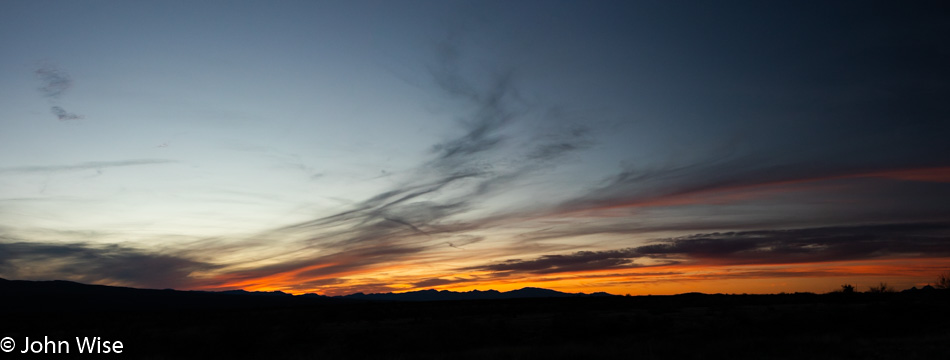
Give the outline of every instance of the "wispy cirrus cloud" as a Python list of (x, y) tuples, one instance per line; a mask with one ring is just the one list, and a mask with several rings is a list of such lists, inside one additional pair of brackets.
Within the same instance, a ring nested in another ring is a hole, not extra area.
[(435, 64), (428, 71), (436, 90), (448, 100), (468, 110), (454, 119), (461, 134), (434, 143), (428, 156), (414, 170), (391, 186), (337, 213), (275, 229), (258, 235), (254, 239), (292, 239), (294, 251), (276, 255), (283, 260), (276, 264), (267, 264), (221, 274), (219, 286), (256, 286), (262, 284), (297, 288), (301, 284), (308, 284), (359, 272), (380, 271), (395, 262), (412, 263), (423, 254), (438, 249), (450, 248), (460, 251), (463, 247), (480, 241), (483, 237), (467, 235), (468, 231), (490, 227), (498, 218), (467, 215), (480, 207), (480, 203), (505, 191), (504, 185), (528, 177), (554, 165), (567, 154), (584, 150), (593, 142), (583, 126), (552, 121), (544, 136), (531, 136), (514, 131), (510, 125), (522, 120), (531, 109), (519, 101), (516, 74), (513, 70), (490, 71), (481, 81), (474, 81), (460, 68), (461, 44), (455, 37), (438, 44)]
[(177, 161), (165, 159), (129, 159), (131, 160), (107, 161), (102, 161), (86, 162), (77, 164), (69, 165), (37, 166), (27, 166), (0, 168), (0, 173), (46, 173), (100, 169), (118, 167), (122, 167), (148, 165), (154, 165), (174, 163)]

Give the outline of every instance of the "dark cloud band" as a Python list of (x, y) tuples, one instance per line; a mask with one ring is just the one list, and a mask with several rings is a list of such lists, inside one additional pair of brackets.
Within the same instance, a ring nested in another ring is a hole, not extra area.
[[(156, 253), (114, 244), (102, 245), (83, 243), (69, 243), (63, 244), (45, 243), (12, 242), (14, 243), (0, 243), (0, 277), (19, 279), (32, 279), (45, 280), (50, 278), (63, 279), (88, 283), (102, 283), (149, 288), (192, 288), (197, 282), (189, 276), (194, 272), (215, 269), (214, 265), (193, 260), (174, 255)], [(37, 264), (44, 264), (40, 268)]]
[(950, 257), (950, 223), (914, 223), (841, 227), (835, 227), (698, 234), (682, 237), (658, 240), (652, 244), (631, 248), (603, 251), (582, 251), (564, 255), (545, 255), (535, 259), (527, 260), (516, 259), (462, 269), (467, 270), (541, 274), (601, 270), (636, 266), (633, 261), (640, 259), (660, 260), (667, 265), (681, 262), (693, 264), (722, 265), (754, 265), (824, 262), (884, 258), (896, 256), (907, 257)]

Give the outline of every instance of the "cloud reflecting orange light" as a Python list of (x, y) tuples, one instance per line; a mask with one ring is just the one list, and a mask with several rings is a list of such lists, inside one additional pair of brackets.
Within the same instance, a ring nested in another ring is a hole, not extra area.
[[(370, 265), (346, 266), (361, 262), (358, 254), (321, 259), (330, 261), (272, 274), (228, 273), (215, 276), (199, 288), (213, 290), (242, 288), (251, 291), (282, 291), (295, 294), (306, 293), (340, 295), (358, 292), (396, 292), (429, 289), (462, 291), (495, 289), (501, 291), (533, 286), (573, 292), (598, 292), (645, 294), (671, 294), (695, 291), (761, 293), (805, 291), (824, 292), (833, 290), (843, 283), (872, 283), (886, 281), (899, 288), (926, 284), (932, 277), (950, 267), (950, 258), (916, 258), (925, 255), (904, 254), (902, 258), (876, 258), (871, 260), (783, 263), (754, 258), (719, 259), (715, 257), (694, 258), (675, 264), (648, 264), (638, 261), (639, 267), (619, 267), (546, 274), (520, 272), (458, 271), (465, 268), (454, 255), (429, 253), (433, 260), (444, 261), (451, 260), (452, 266), (431, 263), (421, 266), (418, 262), (376, 263)], [(599, 207), (574, 210), (582, 216), (595, 218), (616, 216), (609, 209), (732, 203), (767, 197), (797, 191), (807, 191), (830, 186), (827, 181), (844, 179), (873, 178), (903, 181), (950, 182), (950, 167), (894, 170), (721, 187), (697, 191), (616, 203)], [(490, 258), (468, 258), (460, 261), (497, 261), (497, 255)]]
[[(428, 289), (459, 291), (484, 290), (491, 289), (505, 291), (531, 286), (548, 288), (568, 292), (605, 292), (617, 294), (654, 295), (694, 292), (738, 293), (829, 292), (846, 283), (872, 285), (882, 281), (900, 289), (928, 284), (939, 273), (950, 267), (950, 258), (903, 258), (819, 263), (727, 265), (695, 264), (662, 265), (627, 269), (604, 269), (544, 275), (516, 274), (500, 277), (488, 272), (422, 274), (411, 276), (399, 275), (406, 266), (392, 266), (368, 269), (312, 278), (301, 278), (294, 275), (316, 268), (311, 266), (270, 276), (223, 283), (202, 288), (209, 290), (240, 288), (251, 291), (282, 291), (293, 294), (314, 293), (329, 295), (343, 295), (358, 292), (401, 292)], [(433, 286), (413, 286), (414, 283), (433, 278), (441, 278), (463, 281)], [(319, 280), (336, 278), (340, 281), (322, 286), (308, 287), (300, 285)]]
[(815, 188), (817, 183), (834, 180), (865, 178), (878, 178), (907, 181), (950, 183), (950, 167), (927, 168), (902, 169), (877, 172), (848, 174), (822, 177), (787, 180), (730, 186), (725, 186), (663, 196), (649, 197), (591, 208), (573, 210), (568, 212), (580, 211), (584, 212), (636, 207), (658, 207), (711, 204), (721, 204), (761, 198), (788, 192)]

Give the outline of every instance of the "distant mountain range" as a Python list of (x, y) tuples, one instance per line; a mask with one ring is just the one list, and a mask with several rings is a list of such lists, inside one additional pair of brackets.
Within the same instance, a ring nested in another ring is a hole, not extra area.
[[(158, 310), (197, 309), (240, 309), (280, 306), (303, 306), (326, 303), (341, 304), (351, 304), (373, 302), (414, 302), (464, 300), (494, 300), (528, 298), (604, 298), (617, 296), (602, 292), (589, 294), (579, 293), (566, 293), (548, 289), (530, 287), (504, 292), (494, 290), (459, 292), (443, 290), (425, 290), (400, 293), (380, 293), (368, 294), (360, 293), (332, 297), (316, 294), (291, 295), (280, 291), (266, 292), (251, 292), (243, 290), (221, 291), (193, 291), (144, 289), (84, 284), (68, 281), (37, 281), (7, 280), (0, 278), (0, 313), (13, 312), (32, 309), (46, 311), (100, 311), (153, 309)], [(684, 299), (696, 297), (714, 298), (725, 296), (721, 294), (709, 295), (694, 293), (666, 296), (654, 296), (653, 298), (675, 298)], [(941, 292), (928, 285), (920, 289), (913, 288), (900, 292), (906, 294), (925, 294)], [(848, 296), (870, 297), (884, 294), (857, 293), (853, 294), (837, 294), (820, 295), (829, 298)], [(814, 294), (793, 294), (800, 297), (819, 296)], [(781, 294), (773, 296), (792, 296)]]
[(0, 302), (7, 303), (6, 310), (12, 310), (17, 307), (32, 308), (60, 308), (115, 309), (149, 307), (160, 309), (191, 308), (212, 306), (222, 308), (236, 308), (277, 305), (302, 305), (317, 302), (334, 302), (400, 301), (407, 302), (430, 301), (506, 299), (525, 298), (602, 297), (615, 295), (600, 292), (591, 294), (577, 293), (566, 293), (548, 289), (530, 287), (504, 292), (494, 290), (461, 292), (428, 290), (398, 293), (355, 294), (331, 297), (310, 293), (295, 296), (281, 291), (265, 292), (251, 292), (243, 290), (219, 291), (192, 291), (144, 289), (84, 284), (68, 281), (38, 281), (8, 280), (0, 278)]
[(616, 296), (603, 292), (598, 292), (590, 294), (580, 293), (566, 293), (542, 288), (526, 287), (521, 289), (504, 292), (493, 290), (482, 291), (476, 290), (465, 292), (456, 292), (445, 290), (440, 291), (436, 290), (425, 290), (400, 293), (383, 293), (367, 294), (359, 293), (343, 296), (340, 298), (348, 299), (394, 301), (432, 301), (455, 300), (475, 300), (498, 299), (531, 298), (583, 297), (598, 296)]
[[(301, 294), (296, 297), (315, 298), (328, 298), (358, 300), (399, 301), (432, 301), (465, 300), (509, 299), (522, 298), (551, 298), (572, 297), (617, 296), (604, 292), (597, 292), (589, 294), (583, 293), (567, 293), (549, 289), (530, 287), (504, 292), (493, 290), (482, 291), (476, 290), (465, 292), (457, 292), (446, 290), (436, 290), (432, 289), (400, 293), (379, 293), (365, 294), (361, 292), (348, 295), (330, 297), (313, 293)], [(219, 293), (255, 296), (275, 296), (292, 297), (293, 295), (280, 291), (264, 292), (251, 292), (243, 290), (220, 291)]]

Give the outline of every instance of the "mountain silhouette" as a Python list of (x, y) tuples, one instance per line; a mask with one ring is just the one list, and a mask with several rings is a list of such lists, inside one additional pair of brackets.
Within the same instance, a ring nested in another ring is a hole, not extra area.
[(589, 294), (579, 293), (566, 293), (548, 289), (529, 287), (505, 292), (500, 292), (496, 290), (488, 290), (486, 291), (474, 290), (466, 292), (456, 292), (445, 290), (425, 290), (400, 293), (383, 293), (367, 294), (359, 293), (343, 296), (342, 298), (349, 299), (391, 301), (432, 301), (465, 300), (509, 299), (522, 298), (549, 298), (572, 297), (605, 296), (615, 296), (613, 295), (601, 292)]
[(145, 289), (99, 285), (92, 285), (60, 280), (43, 281), (8, 280), (0, 278), (0, 303), (4, 304), (0, 312), (38, 309), (62, 312), (114, 310), (127, 311), (144, 309), (161, 310), (176, 310), (206, 308), (253, 308), (277, 306), (296, 306), (324, 302), (340, 302), (341, 300), (320, 296), (294, 296), (280, 292), (248, 292), (243, 290), (218, 292)]
[(444, 290), (426, 290), (398, 293), (353, 294), (332, 297), (311, 293), (299, 295), (293, 295), (279, 291), (266, 292), (238, 290), (218, 291), (194, 291), (145, 289), (100, 285), (92, 285), (60, 280), (46, 281), (8, 280), (0, 278), (0, 300), (10, 309), (48, 308), (69, 311), (73, 309), (95, 310), (150, 309), (180, 309), (213, 307), (220, 308), (236, 308), (307, 305), (317, 303), (363, 302), (368, 301), (403, 301), (410, 302), (433, 301), (509, 299), (526, 298), (550, 298), (614, 296), (606, 293), (566, 293), (548, 289), (530, 287), (504, 292), (494, 290), (459, 292)]

